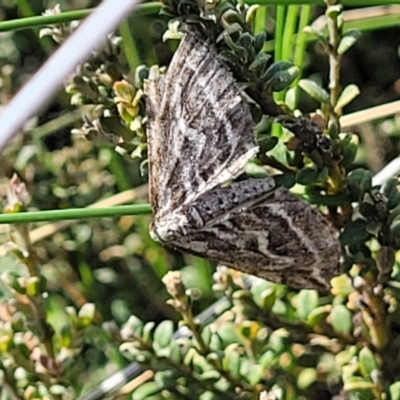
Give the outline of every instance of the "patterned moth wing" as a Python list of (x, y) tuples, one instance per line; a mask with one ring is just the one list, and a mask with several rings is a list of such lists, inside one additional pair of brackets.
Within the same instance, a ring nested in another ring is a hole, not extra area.
[(340, 248), (334, 231), (320, 213), (284, 189), (276, 189), (273, 178), (251, 179), (222, 186), (243, 171), (244, 166), (258, 151), (253, 132), (253, 123), (248, 106), (229, 71), (217, 59), (216, 49), (195, 30), (186, 34), (173, 58), (166, 75), (162, 76), (153, 68), (145, 85), (148, 142), (150, 201), (155, 215), (150, 232), (153, 238), (169, 246), (219, 262), (242, 271), (299, 289), (312, 288), (324, 291), (328, 288), (331, 277), (337, 273)]
[[(192, 205), (205, 220), (203, 228), (176, 239), (173, 244), (175, 248), (219, 262), (225, 265), (249, 274), (255, 275), (277, 283), (283, 283), (295, 289), (316, 289), (323, 292), (328, 290), (331, 278), (338, 274), (340, 250), (337, 234), (326, 219), (317, 211), (304, 201), (298, 198), (285, 189), (281, 188), (271, 191), (266, 190), (262, 196), (260, 189), (258, 201), (253, 195), (253, 203), (242, 209), (235, 208), (235, 204), (246, 200), (242, 193), (256, 193), (255, 186), (261, 189), (264, 179), (257, 180), (249, 179), (242, 182), (233, 183), (228, 187), (215, 189), (205, 194)], [(218, 204), (218, 197), (223, 202), (231, 202), (231, 212), (226, 206), (224, 215), (213, 219), (206, 217), (219, 212), (212, 208)], [(189, 215), (194, 212), (188, 209)]]
[(164, 242), (170, 241), (178, 234), (186, 232), (187, 224), (182, 214), (181, 209), (212, 188), (233, 178), (242, 172), (245, 165), (258, 151), (253, 132), (253, 121), (247, 104), (231, 73), (218, 61), (215, 48), (197, 31), (188, 31), (179, 46), (165, 75), (161, 77), (156, 69), (152, 68), (145, 84), (149, 167), (149, 192), (150, 200), (155, 216), (151, 232), (153, 237)]

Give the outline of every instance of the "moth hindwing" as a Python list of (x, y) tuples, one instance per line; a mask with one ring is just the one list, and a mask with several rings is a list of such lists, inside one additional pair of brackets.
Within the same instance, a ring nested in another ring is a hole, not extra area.
[(181, 42), (165, 75), (160, 75), (156, 67), (150, 70), (149, 78), (145, 83), (149, 169), (149, 193), (154, 215), (151, 231), (152, 237), (166, 245), (216, 261), (244, 272), (252, 274), (299, 289), (310, 288), (325, 290), (329, 287), (329, 281), (337, 272), (340, 249), (335, 232), (320, 213), (284, 189), (276, 189), (273, 178), (252, 179), (226, 184), (242, 173), (246, 164), (258, 151), (253, 131), (253, 123), (248, 105), (230, 72), (218, 61), (216, 48), (197, 31), (189, 31)]

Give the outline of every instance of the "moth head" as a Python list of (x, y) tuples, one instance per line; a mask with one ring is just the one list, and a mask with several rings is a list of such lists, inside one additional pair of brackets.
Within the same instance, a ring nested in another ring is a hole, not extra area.
[(173, 212), (161, 218), (156, 218), (153, 222), (150, 228), (150, 235), (153, 240), (163, 243), (170, 243), (183, 236), (187, 233), (188, 223), (186, 216), (182, 214)]

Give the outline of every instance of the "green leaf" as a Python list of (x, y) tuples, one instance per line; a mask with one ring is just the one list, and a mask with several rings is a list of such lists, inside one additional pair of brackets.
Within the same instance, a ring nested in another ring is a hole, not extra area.
[(132, 400), (143, 400), (149, 397), (150, 396), (155, 395), (161, 392), (163, 388), (159, 386), (157, 382), (151, 381), (153, 382), (146, 382), (141, 384), (134, 392), (132, 396)]
[(288, 86), (298, 77), (299, 73), (299, 68), (293, 65), (293, 63), (283, 61), (272, 64), (262, 76), (261, 79), (265, 82), (266, 86), (270, 87), (272, 91), (278, 92), (284, 89)]
[(317, 168), (313, 167), (306, 167), (298, 171), (296, 175), (296, 179), (297, 183), (304, 185), (309, 185), (316, 182), (318, 175), (319, 172)]
[(319, 324), (320, 322), (325, 320), (330, 311), (330, 306), (319, 306), (321, 307), (317, 307), (310, 312), (307, 318), (307, 323), (311, 326), (315, 326)]
[(153, 344), (155, 348), (161, 349), (169, 346), (171, 342), (172, 336), (174, 331), (173, 322), (169, 320), (163, 320), (156, 328), (154, 334), (154, 342)]
[(346, 143), (344, 146), (342, 153), (342, 157), (341, 164), (345, 169), (349, 168), (354, 162), (357, 153), (358, 147), (355, 143)]
[(274, 176), (274, 178), (277, 184), (277, 186), (281, 187), (281, 186), (286, 188), (289, 189), (295, 185), (296, 181), (295, 175), (293, 174), (282, 174)]
[(360, 183), (360, 186), (362, 193), (369, 192), (372, 188), (372, 175), (370, 171), (368, 170), (365, 171)]
[(344, 390), (347, 391), (360, 391), (371, 390), (376, 388), (375, 384), (369, 381), (366, 381), (362, 379), (357, 377), (353, 377), (353, 378), (346, 381), (344, 385)]
[(261, 280), (251, 286), (251, 291), (254, 300), (257, 305), (263, 309), (267, 310), (271, 310), (274, 304), (276, 298), (275, 285), (267, 281)]
[(332, 290), (332, 294), (337, 295), (339, 295), (345, 297), (349, 295), (353, 290), (352, 281), (350, 277), (347, 274), (343, 274), (332, 278), (331, 282)]
[(279, 139), (275, 136), (270, 136), (272, 137), (268, 137), (259, 141), (259, 144), (261, 148), (261, 150), (264, 154), (269, 151), (273, 149), (277, 144), (279, 141)]
[(336, 113), (341, 113), (342, 109), (347, 105), (356, 97), (360, 94), (360, 91), (357, 85), (353, 84), (349, 84), (351, 85), (346, 86), (341, 93), (337, 102), (334, 109)]
[(297, 384), (299, 388), (299, 389), (304, 390), (308, 388), (310, 386), (316, 381), (317, 377), (317, 372), (315, 368), (305, 368), (304, 370), (299, 373), (297, 380)]
[(87, 303), (82, 306), (78, 313), (79, 322), (80, 326), (86, 326), (90, 325), (93, 321), (95, 316), (95, 304), (91, 303)]
[(357, 30), (348, 30), (343, 36), (338, 47), (338, 54), (343, 54), (349, 50), (355, 43), (360, 36), (361, 36), (361, 32)]
[(305, 321), (308, 317), (311, 312), (318, 306), (319, 297), (317, 291), (313, 290), (301, 290), (295, 298), (297, 313), (300, 319)]
[(223, 50), (225, 51), (221, 51), (218, 55), (218, 58), (224, 61), (233, 66), (242, 64), (241, 63), (240, 58), (233, 52), (230, 50)]
[(326, 12), (326, 16), (329, 18), (337, 18), (342, 11), (343, 7), (341, 5), (337, 4), (333, 5), (331, 5), (327, 8)]
[(390, 399), (391, 400), (400, 400), (400, 381), (394, 383), (389, 387)]
[(395, 235), (396, 237), (400, 237), (400, 220), (395, 220), (391, 225), (391, 230), (394, 236)]
[(204, 343), (207, 347), (211, 343), (212, 333), (212, 332), (209, 326), (207, 325), (202, 329), (201, 336)]
[(336, 332), (341, 333), (350, 333), (352, 326), (352, 316), (350, 312), (344, 305), (340, 304), (333, 307), (330, 315), (332, 323), (332, 326)]
[(312, 36), (317, 39), (326, 46), (330, 45), (329, 44), (327, 39), (324, 35), (323, 32), (316, 29), (311, 26), (306, 26), (302, 31)]
[(151, 321), (152, 322), (147, 322), (144, 326), (142, 332), (142, 340), (146, 343), (151, 343), (152, 341), (151, 335), (153, 331), (155, 324), (155, 323)]
[(234, 377), (239, 377), (240, 365), (240, 355), (238, 349), (238, 345), (236, 343), (229, 345), (225, 350), (225, 356), (223, 359), (223, 366), (224, 370), (229, 371), (230, 374)]
[(292, 83), (296, 80), (299, 75), (300, 71), (298, 67), (294, 66), (289, 69), (285, 71), (277, 72), (273, 77), (268, 86), (270, 87), (273, 92), (278, 92), (285, 89), (286, 88)]
[(138, 336), (142, 336), (142, 332), (144, 325), (144, 324), (140, 319), (133, 315), (131, 315), (128, 320), (125, 324), (125, 326), (131, 330), (134, 334)]
[(375, 359), (374, 353), (367, 347), (363, 347), (360, 352), (359, 355), (360, 369), (364, 377), (367, 378), (371, 379), (373, 375), (373, 373), (379, 370), (378, 364), (377, 363)]
[(375, 237), (377, 237), (382, 227), (382, 223), (378, 221), (371, 221), (367, 223), (366, 231)]
[(299, 85), (302, 90), (303, 90), (313, 98), (317, 100), (318, 102), (323, 103), (328, 103), (330, 99), (329, 93), (314, 81), (306, 79), (303, 79), (299, 81)]
[(387, 198), (387, 207), (391, 210), (393, 209), (399, 204), (400, 200), (400, 196), (399, 192), (397, 188), (398, 180), (391, 178), (385, 185), (383, 189), (383, 193)]
[(266, 40), (266, 34), (265, 32), (261, 32), (255, 36), (254, 47), (255, 52), (258, 53), (262, 50), (263, 47)]
[(367, 231), (367, 221), (359, 218), (346, 225), (340, 235), (340, 240), (343, 245), (349, 245), (358, 243), (362, 243), (368, 240), (371, 236)]
[(321, 155), (317, 149), (313, 149), (310, 154), (310, 157), (315, 164), (318, 168), (322, 168), (323, 166), (323, 160), (321, 156)]
[(249, 69), (251, 71), (256, 71), (260, 74), (262, 74), (266, 71), (267, 67), (268, 64), (272, 56), (266, 53), (263, 52), (258, 54), (257, 55), (252, 63), (250, 64)]
[(257, 385), (261, 380), (263, 376), (264, 372), (264, 368), (260, 365), (259, 364), (255, 364), (253, 365), (252, 365), (246, 377), (247, 377), (249, 383), (253, 386)]

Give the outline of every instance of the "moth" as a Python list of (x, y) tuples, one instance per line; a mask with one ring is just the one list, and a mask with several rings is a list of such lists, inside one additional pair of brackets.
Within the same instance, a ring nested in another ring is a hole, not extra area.
[(218, 59), (215, 47), (196, 30), (188, 30), (174, 55), (166, 74), (161, 75), (156, 67), (151, 68), (145, 84), (149, 170), (149, 199), (155, 215), (150, 230), (151, 237), (167, 246), (212, 260), (235, 269), (278, 283), (283, 283), (295, 289), (315, 289), (325, 292), (329, 287), (330, 279), (338, 273), (340, 248), (336, 233), (322, 214), (283, 188), (277, 188), (272, 177), (257, 179), (250, 178), (235, 182), (235, 178), (242, 174), (245, 166), (259, 151), (253, 130), (254, 125), (248, 104), (230, 72)]

